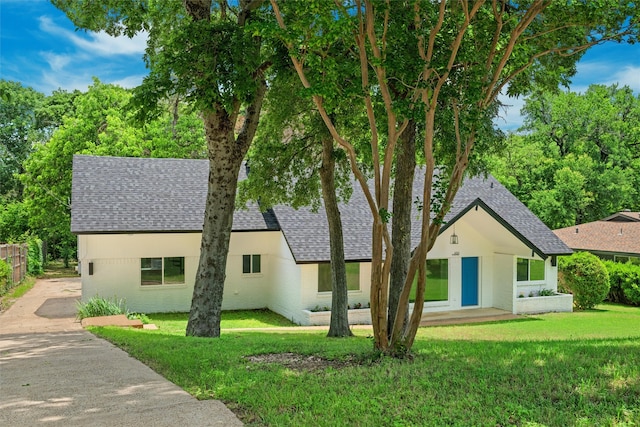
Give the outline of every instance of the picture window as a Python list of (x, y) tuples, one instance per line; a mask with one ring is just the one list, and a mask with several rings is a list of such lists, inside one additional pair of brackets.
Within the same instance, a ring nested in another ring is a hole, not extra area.
[[(329, 263), (318, 264), (318, 292), (332, 292), (332, 279), (331, 264)], [(347, 286), (348, 291), (356, 291), (360, 290), (360, 263), (350, 262), (352, 263), (345, 263)]]

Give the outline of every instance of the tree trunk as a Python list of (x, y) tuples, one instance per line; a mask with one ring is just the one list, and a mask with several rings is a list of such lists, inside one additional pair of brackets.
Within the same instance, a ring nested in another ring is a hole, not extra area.
[[(253, 139), (258, 125), (262, 103), (267, 89), (264, 73), (269, 64), (264, 63), (253, 74), (257, 84), (253, 98), (247, 103), (242, 127), (236, 138), (235, 127), (240, 108), (244, 101), (237, 98), (228, 111), (220, 102), (215, 102), (210, 109), (203, 109), (202, 114), (208, 148), (209, 166), (208, 188), (204, 216), (200, 258), (196, 275), (189, 319), (186, 330), (187, 336), (212, 337), (219, 337), (222, 301), (226, 271), (226, 266), (230, 240), (239, 172), (242, 162)], [(182, 0), (187, 13), (195, 20), (210, 20), (211, 0)], [(242, 13), (238, 18), (238, 26), (243, 27), (248, 20), (252, 6), (241, 0)], [(260, 54), (260, 38), (256, 37), (252, 46), (244, 46), (246, 55)]]
[[(399, 299), (405, 282), (411, 258), (411, 230), (412, 194), (414, 175), (416, 165), (415, 154), (415, 141), (416, 131), (414, 121), (410, 121), (406, 129), (400, 136), (397, 148), (396, 163), (396, 174), (394, 183), (392, 229), (392, 242), (394, 253), (391, 264), (389, 299), (388, 334), (390, 339), (393, 328), (393, 323), (397, 313)], [(404, 319), (403, 334), (407, 324), (409, 313), (407, 309)]]
[(348, 291), (347, 287), (343, 237), (341, 218), (336, 195), (335, 180), (335, 160), (333, 156), (333, 140), (325, 137), (322, 142), (323, 146), (322, 157), (322, 165), (319, 171), (325, 210), (328, 222), (332, 279), (332, 300), (330, 326), (327, 337), (347, 337), (353, 335), (349, 327), (348, 312)]
[(242, 150), (233, 149), (235, 142), (233, 135), (234, 125), (223, 111), (203, 115), (209, 154), (209, 166), (208, 191), (205, 210), (199, 263), (195, 281), (189, 320), (187, 326), (187, 335), (206, 337), (218, 337), (220, 333), (220, 318), (224, 285), (226, 274), (226, 264), (230, 240), (238, 177), (244, 154)]

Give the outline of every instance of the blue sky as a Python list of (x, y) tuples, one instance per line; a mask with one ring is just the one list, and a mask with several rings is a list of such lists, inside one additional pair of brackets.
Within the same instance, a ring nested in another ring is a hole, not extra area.
[[(51, 5), (48, 0), (0, 0), (0, 78), (17, 81), (47, 94), (58, 88), (69, 90), (78, 89), (84, 91), (91, 84), (93, 75), (106, 83), (113, 83), (129, 88), (138, 85), (147, 73), (142, 57), (146, 46), (146, 38), (144, 34), (129, 39), (125, 37), (114, 38), (102, 33), (87, 33), (75, 30), (73, 25), (64, 14)], [(583, 57), (578, 65), (578, 73), (573, 79), (571, 90), (583, 91), (592, 83), (629, 85), (636, 94), (640, 93), (640, 45), (622, 45), (609, 43), (592, 49)], [(496, 123), (505, 130), (515, 130), (522, 122), (519, 113), (523, 100), (503, 98), (503, 103), (511, 106)]]

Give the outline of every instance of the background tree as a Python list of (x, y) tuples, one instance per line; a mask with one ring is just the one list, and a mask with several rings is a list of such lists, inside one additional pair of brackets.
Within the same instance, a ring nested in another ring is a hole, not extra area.
[[(85, 94), (75, 95), (72, 111), (64, 117), (62, 125), (55, 130), (47, 143), (38, 145), (24, 164), (25, 171), (20, 178), (25, 187), (23, 204), (30, 230), (48, 243), (48, 250), (54, 258), (63, 258), (66, 263), (75, 255), (76, 240), (70, 231), (70, 209), (72, 166), (73, 155), (78, 154), (141, 157), (203, 158), (205, 154), (204, 133), (197, 115), (187, 112), (183, 103), (178, 107), (184, 114), (175, 111), (173, 106), (165, 102), (165, 112), (143, 127), (136, 126), (133, 119), (134, 113), (126, 108), (132, 96), (131, 91), (109, 84), (104, 84), (96, 79)], [(173, 132), (178, 127), (180, 131)]]
[(7, 199), (20, 199), (22, 190), (19, 180), (14, 176), (22, 172), (22, 164), (26, 159), (31, 151), (33, 145), (41, 141), (43, 137), (42, 132), (38, 125), (37, 112), (45, 100), (45, 95), (31, 88), (22, 86), (19, 82), (0, 80), (0, 89), (5, 96), (0, 101), (0, 197)]
[(640, 130), (637, 125), (640, 120), (640, 99), (627, 87), (591, 85), (585, 93), (563, 92), (539, 92), (527, 98), (523, 111), (525, 115), (524, 135), (511, 137), (505, 156), (492, 156), (491, 161), (491, 170), (507, 187), (551, 228), (559, 228), (596, 220), (623, 209), (640, 210)]
[(70, 92), (58, 90), (47, 96), (28, 87), (24, 87), (18, 82), (0, 80), (0, 92), (4, 95), (0, 100), (0, 242), (13, 241), (24, 241), (30, 231), (27, 211), (23, 203), (23, 187), (18, 175), (24, 172), (24, 165), (33, 150), (46, 143), (52, 134), (62, 122), (63, 116), (71, 111), (74, 97), (80, 92)]
[[(403, 354), (410, 350), (422, 316), (426, 255), (434, 243), (444, 218), (468, 168), (473, 150), (481, 152), (486, 148), (481, 136), (485, 131), (489, 118), (496, 113), (498, 94), (506, 88), (509, 94), (519, 94), (528, 90), (533, 82), (554, 87), (575, 72), (575, 63), (587, 47), (610, 39), (619, 40), (628, 35), (637, 36), (638, 11), (634, 6), (613, 1), (608, 4), (575, 3), (567, 4), (548, 1), (519, 2), (433, 2), (429, 1), (399, 2), (368, 0), (327, 5), (313, 3), (302, 8), (297, 5), (271, 0), (285, 42), (302, 83), (309, 92), (331, 134), (349, 156), (352, 169), (366, 196), (373, 216), (371, 301), (375, 348), (394, 354)], [(423, 184), (420, 242), (413, 253), (400, 297), (396, 317), (389, 318), (388, 306), (389, 276), (394, 250), (388, 227), (391, 171), (396, 147), (411, 118), (407, 110), (415, 111), (424, 117), (421, 128), (422, 148), (426, 165)], [(331, 116), (331, 98), (345, 93), (344, 86), (354, 82), (326, 78), (328, 65), (319, 60), (327, 44), (339, 37), (351, 40), (358, 59), (360, 99), (364, 102), (372, 131), (370, 150), (373, 161), (375, 187), (372, 192), (358, 166), (356, 147), (336, 129)], [(455, 138), (449, 141), (436, 139), (437, 122), (447, 118), (452, 120)], [(408, 328), (404, 328), (404, 314), (408, 306), (411, 284), (417, 272), (416, 299)], [(396, 98), (390, 87), (390, 81), (405, 86), (411, 95)], [(404, 46), (413, 46), (415, 55), (411, 57), (394, 56)], [(385, 114), (375, 114), (373, 98), (379, 98)], [(434, 181), (437, 164), (440, 172)]]
[(220, 333), (220, 317), (227, 259), (239, 170), (243, 159), (255, 134), (264, 97), (267, 87), (264, 74), (271, 63), (271, 52), (258, 35), (257, 26), (264, 22), (259, 9), (262, 0), (217, 1), (207, 0), (160, 1), (152, 2), (140, 0), (104, 0), (89, 2), (82, 0), (52, 0), (80, 28), (96, 31), (103, 30), (112, 35), (133, 35), (142, 31), (148, 31), (147, 63), (151, 72), (136, 91), (135, 103), (143, 120), (152, 117), (158, 101), (178, 95), (185, 98), (200, 112), (204, 125), (209, 161), (209, 177), (200, 255), (186, 335), (218, 337)]

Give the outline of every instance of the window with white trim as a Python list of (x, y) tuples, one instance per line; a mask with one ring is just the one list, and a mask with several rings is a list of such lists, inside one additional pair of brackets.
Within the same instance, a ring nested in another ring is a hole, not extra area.
[(185, 284), (185, 278), (184, 257), (167, 257), (159, 258), (141, 258), (141, 285), (145, 286), (150, 285), (158, 285), (181, 284)]
[(252, 254), (248, 255), (243, 255), (242, 274), (256, 274), (261, 273), (261, 255), (257, 254)]
[(541, 281), (545, 279), (545, 263), (543, 260), (539, 260), (526, 258), (517, 258), (516, 274), (518, 282), (533, 281)]

